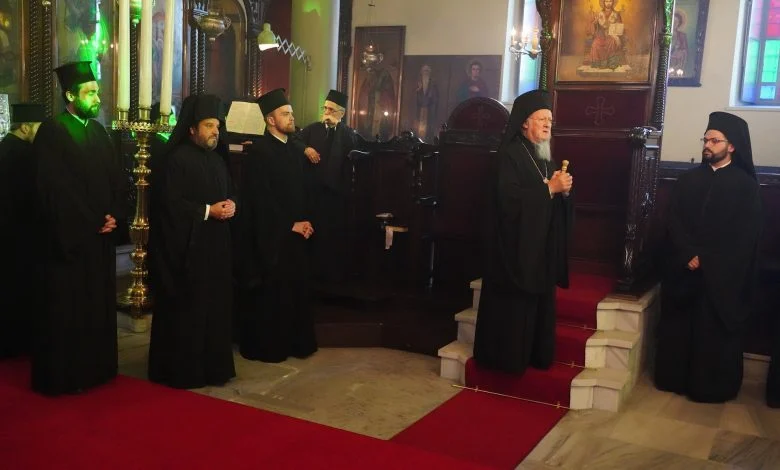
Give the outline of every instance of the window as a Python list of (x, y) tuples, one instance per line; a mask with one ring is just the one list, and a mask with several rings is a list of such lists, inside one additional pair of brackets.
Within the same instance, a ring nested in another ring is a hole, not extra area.
[(747, 15), (745, 40), (743, 50), (743, 58), (742, 81), (740, 91), (740, 98), (742, 102), (756, 105), (773, 106), (780, 106), (780, 79), (778, 75), (780, 62), (780, 0), (746, 0)]

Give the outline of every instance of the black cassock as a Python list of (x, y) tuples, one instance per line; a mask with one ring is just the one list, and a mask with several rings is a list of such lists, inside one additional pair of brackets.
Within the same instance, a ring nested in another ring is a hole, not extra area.
[(115, 233), (98, 234), (108, 213), (120, 221), (125, 215), (127, 186), (118, 157), (108, 133), (99, 122), (89, 119), (85, 125), (67, 111), (40, 126), (35, 141), (38, 162), (37, 187), (40, 207), (43, 262), (42, 311), (34, 318), (34, 346), (32, 366), (32, 387), (39, 392), (52, 395), (77, 391), (109, 381), (117, 374)]
[(206, 150), (185, 139), (154, 165), (153, 184), (150, 211), (150, 262), (155, 300), (149, 359), (149, 380), (180, 388), (192, 388), (223, 384), (235, 376), (232, 348), (231, 322), (232, 310), (232, 268), (230, 227), (228, 222), (205, 217), (207, 205), (231, 198), (231, 184), (224, 160), (215, 152)]
[(290, 356), (307, 357), (317, 350), (314, 326), (308, 300), (309, 266), (306, 238), (291, 230), (295, 222), (309, 219), (309, 193), (304, 175), (305, 156), (302, 151), (291, 139), (285, 144), (267, 132), (253, 146), (243, 165), (242, 208), (239, 218), (239, 278), (243, 288), (239, 315), (241, 319), (240, 338), (240, 352), (244, 358), (269, 362), (281, 362)]
[(311, 222), (315, 228), (315, 233), (311, 240), (311, 259), (312, 275), (314, 279), (331, 282), (342, 282), (346, 276), (347, 256), (347, 198), (350, 190), (351, 174), (351, 165), (347, 157), (350, 151), (356, 147), (356, 135), (354, 130), (339, 122), (335, 128), (327, 129), (321, 121), (308, 126), (301, 131), (299, 137), (306, 145), (314, 148), (320, 155), (321, 160), (315, 164), (307, 160), (305, 166), (307, 177), (311, 178), (312, 200)]
[(0, 143), (0, 228), (0, 245), (6, 249), (5, 258), (8, 265), (0, 270), (0, 297), (6, 306), (0, 316), (0, 358), (15, 356), (29, 351), (31, 338), (31, 320), (36, 310), (35, 291), (40, 285), (37, 272), (39, 245), (36, 241), (40, 231), (36, 225), (36, 207), (35, 174), (36, 162), (33, 145), (9, 133)]
[(571, 222), (571, 199), (558, 194), (551, 198), (543, 176), (550, 177), (557, 168), (555, 163), (533, 157), (533, 144), (517, 135), (497, 154), (498, 163), (493, 185), (490, 189), (486, 217), (486, 261), (479, 307), (473, 358), (483, 367), (514, 373), (523, 373), (528, 365), (538, 368), (548, 368), (553, 361), (555, 328), (555, 286), (568, 287), (567, 248)]
[[(762, 218), (758, 184), (755, 180), (734, 163), (715, 171), (707, 164), (684, 173), (678, 180), (669, 207), (664, 273), (662, 283), (661, 312), (656, 334), (655, 384), (659, 389), (686, 395), (693, 400), (705, 402), (723, 402), (736, 397), (742, 383), (743, 353), (743, 338), (747, 319), (751, 312), (756, 270), (756, 256)], [(693, 256), (699, 256), (700, 268), (692, 272), (686, 267)]]

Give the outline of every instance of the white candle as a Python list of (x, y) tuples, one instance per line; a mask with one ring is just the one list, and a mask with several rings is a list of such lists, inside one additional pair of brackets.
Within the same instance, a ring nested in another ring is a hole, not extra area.
[(173, 53), (174, 19), (175, 13), (174, 4), (174, 0), (166, 0), (165, 17), (165, 26), (163, 40), (162, 68), (160, 106), (160, 113), (163, 115), (170, 115), (171, 111), (173, 68)]
[(118, 109), (125, 111), (129, 110), (130, 106), (130, 29), (129, 0), (119, 0), (119, 61), (118, 84), (118, 96), (117, 105)]
[(139, 52), (139, 108), (151, 108), (152, 84), (152, 22), (153, 0), (142, 0), (141, 30)]
[(539, 32), (538, 28), (535, 28), (533, 32), (532, 41), (532, 50), (538, 50), (539, 42)]

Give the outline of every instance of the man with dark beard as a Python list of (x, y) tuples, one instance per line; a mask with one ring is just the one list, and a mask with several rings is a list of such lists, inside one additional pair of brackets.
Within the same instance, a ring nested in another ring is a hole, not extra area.
[(185, 99), (178, 121), (154, 168), (152, 184), (153, 195), (150, 210), (150, 265), (155, 296), (155, 304), (149, 358), (149, 379), (176, 388), (197, 388), (209, 385), (222, 385), (235, 376), (232, 347), (232, 279), (231, 234), (228, 222), (235, 214), (236, 205), (232, 198), (232, 187), (225, 162), (216, 151), (221, 123), (221, 102), (215, 95), (194, 95)]
[(35, 140), (36, 153), (38, 161), (37, 188), (42, 226), (38, 229), (43, 238), (43, 311), (35, 317), (33, 335), (32, 386), (36, 391), (49, 395), (77, 392), (107, 382), (115, 377), (117, 370), (115, 235), (117, 220), (125, 216), (127, 185), (115, 147), (104, 127), (94, 120), (100, 109), (99, 86), (92, 71), (90, 61), (65, 64), (56, 70), (67, 110), (41, 125)]
[(486, 220), (486, 261), (475, 337), (474, 358), (481, 367), (522, 374), (530, 364), (534, 368), (548, 369), (553, 361), (555, 326), (555, 286), (568, 287), (568, 244), (571, 222), (571, 201), (569, 195), (573, 182), (572, 175), (557, 169), (557, 164), (549, 157), (552, 120), (550, 96), (546, 91), (534, 90), (519, 96), (515, 101), (498, 153), (494, 183), (489, 192)]
[(350, 151), (356, 147), (356, 135), (354, 130), (346, 126), (342, 121), (347, 103), (347, 95), (331, 89), (324, 102), (322, 120), (309, 125), (301, 131), (299, 136), (306, 146), (304, 152), (309, 160), (306, 169), (312, 178), (312, 223), (317, 229), (317, 234), (312, 239), (312, 277), (317, 280), (334, 283), (342, 282), (346, 275), (346, 252), (347, 198), (350, 188), (351, 166), (347, 157)]
[(762, 217), (759, 189), (752, 160), (751, 142), (747, 123), (737, 116), (723, 112), (712, 112), (703, 139), (702, 164), (679, 177), (670, 204), (667, 222), (667, 242), (661, 300), (661, 313), (656, 335), (655, 383), (657, 388), (688, 396), (692, 401), (718, 403), (735, 398), (741, 386), (743, 367), (743, 340), (747, 319), (752, 309), (752, 293), (755, 282), (757, 250)]
[(260, 97), (258, 101), (266, 122), (266, 132), (255, 144), (242, 169), (242, 211), (239, 218), (239, 248), (242, 258), (239, 279), (246, 297), (241, 307), (240, 353), (244, 358), (266, 362), (281, 362), (291, 356), (303, 359), (318, 350), (309, 306), (308, 291), (309, 266), (307, 252), (307, 242), (315, 232), (310, 220), (309, 194), (304, 175), (307, 159), (299, 145), (290, 138), (295, 131), (293, 111), (282, 89), (276, 89)]
[(40, 282), (37, 276), (36, 254), (40, 248), (37, 241), (38, 227), (37, 212), (35, 208), (35, 173), (36, 163), (33, 144), (39, 125), (47, 118), (43, 105), (28, 103), (11, 104), (11, 130), (0, 143), (0, 228), (0, 246), (6, 247), (7, 268), (0, 270), (0, 297), (5, 305), (0, 321), (0, 358), (15, 356), (29, 352), (31, 337), (31, 321), (35, 314), (36, 292)]

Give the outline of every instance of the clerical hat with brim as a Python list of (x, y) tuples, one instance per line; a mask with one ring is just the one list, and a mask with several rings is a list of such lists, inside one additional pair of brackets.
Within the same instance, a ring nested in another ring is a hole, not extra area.
[(330, 101), (334, 103), (343, 108), (346, 108), (348, 99), (347, 95), (339, 91), (335, 90), (330, 90), (326, 98), (326, 101)]
[(47, 117), (45, 107), (42, 105), (34, 103), (18, 103), (11, 105), (10, 114), (11, 117), (10, 122), (15, 124), (28, 123), (43, 122)]
[(81, 61), (79, 62), (73, 62), (64, 64), (54, 69), (57, 75), (60, 85), (63, 90), (70, 90), (75, 86), (84, 83), (95, 81), (97, 81), (92, 69), (91, 62), (89, 61)]
[(290, 104), (285, 95), (285, 88), (277, 88), (259, 97), (257, 101), (261, 109), (263, 116), (267, 117), (274, 111), (280, 107)]

